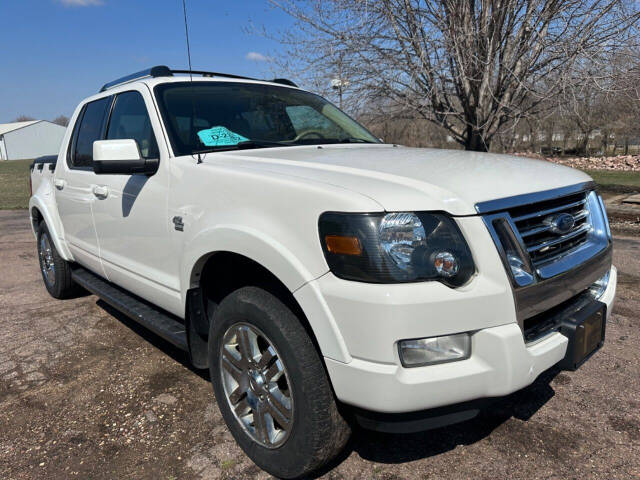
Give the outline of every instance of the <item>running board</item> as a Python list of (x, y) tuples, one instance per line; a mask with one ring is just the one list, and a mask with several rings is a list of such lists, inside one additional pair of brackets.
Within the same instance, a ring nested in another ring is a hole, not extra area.
[(138, 323), (179, 348), (186, 351), (188, 348), (187, 335), (184, 324), (179, 321), (176, 317), (147, 302), (85, 269), (78, 267), (72, 271), (72, 277), (74, 281), (87, 290), (96, 295), (113, 307)]

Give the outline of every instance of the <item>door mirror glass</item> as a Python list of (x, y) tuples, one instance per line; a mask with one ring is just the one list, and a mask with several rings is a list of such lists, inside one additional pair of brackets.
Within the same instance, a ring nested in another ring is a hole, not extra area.
[(128, 175), (137, 174), (152, 174), (157, 171), (158, 163), (158, 159), (146, 159), (142, 157), (138, 144), (135, 139), (117, 139), (113, 140), (102, 140), (93, 142), (93, 169), (96, 174), (124, 174)]

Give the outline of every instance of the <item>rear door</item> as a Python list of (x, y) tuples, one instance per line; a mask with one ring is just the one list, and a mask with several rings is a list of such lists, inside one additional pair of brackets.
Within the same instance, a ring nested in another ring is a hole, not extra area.
[(141, 174), (130, 175), (108, 174), (95, 176), (96, 187), (104, 194), (93, 203), (95, 223), (99, 241), (102, 263), (109, 280), (166, 309), (175, 313), (180, 311), (182, 307), (178, 281), (177, 262), (169, 244), (169, 226), (173, 227), (168, 216), (168, 192), (167, 153), (165, 148), (161, 153), (157, 139), (162, 138), (160, 126), (157, 116), (148, 115), (154, 109), (150, 94), (144, 86), (132, 86), (130, 90), (116, 93), (104, 139), (132, 139), (136, 141), (142, 157), (149, 159), (159, 159), (159, 170), (152, 176)]
[(66, 155), (66, 161), (56, 170), (55, 185), (55, 196), (61, 221), (64, 229), (64, 236), (71, 252), (78, 263), (101, 275), (105, 275), (100, 262), (99, 248), (93, 218), (93, 205), (97, 198), (94, 192), (93, 151), (93, 142), (102, 139), (106, 126), (106, 121), (112, 97), (105, 97), (85, 104), (78, 115)]

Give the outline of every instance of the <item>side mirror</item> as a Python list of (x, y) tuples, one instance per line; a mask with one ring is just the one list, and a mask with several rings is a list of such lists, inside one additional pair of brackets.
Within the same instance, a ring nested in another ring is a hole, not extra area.
[(158, 166), (158, 159), (143, 159), (136, 141), (132, 139), (115, 139), (113, 140), (104, 140), (94, 141), (93, 146), (93, 169), (96, 174), (124, 174), (128, 175), (137, 174), (146, 174), (150, 175), (156, 173)]

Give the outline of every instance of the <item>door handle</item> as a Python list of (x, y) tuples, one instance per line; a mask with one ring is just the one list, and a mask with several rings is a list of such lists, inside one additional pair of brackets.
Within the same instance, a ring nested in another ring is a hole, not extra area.
[(62, 179), (55, 179), (54, 182), (55, 187), (59, 190), (61, 190), (63, 189), (65, 185), (65, 181)]
[(104, 186), (99, 186), (97, 185), (93, 187), (93, 192), (95, 196), (101, 199), (103, 199), (107, 197), (109, 192), (108, 187)]

